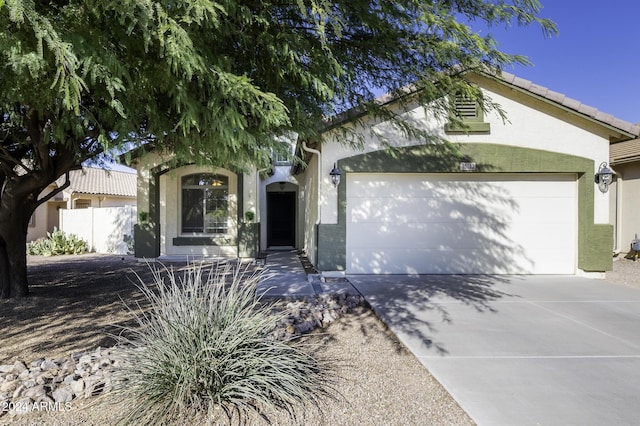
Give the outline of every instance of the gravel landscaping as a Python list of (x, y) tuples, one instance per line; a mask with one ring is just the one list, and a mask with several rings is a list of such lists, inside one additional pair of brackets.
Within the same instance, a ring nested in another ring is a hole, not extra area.
[(634, 262), (633, 258), (627, 258), (622, 255), (620, 255), (614, 259), (613, 266), (613, 270), (606, 273), (606, 280), (609, 282), (635, 288), (640, 288), (640, 260)]
[[(117, 351), (112, 348), (114, 341), (111, 335), (124, 326), (131, 325), (131, 319), (121, 302), (144, 303), (135, 286), (137, 279), (150, 280), (149, 266), (130, 257), (90, 254), (81, 256), (29, 257), (29, 275), (33, 295), (28, 299), (0, 301), (0, 326), (5, 334), (0, 352), (0, 424), (39, 424), (48, 425), (110, 424), (116, 422), (122, 408), (109, 392), (109, 373), (118, 366)], [(321, 416), (311, 415), (303, 422), (310, 425), (344, 425), (361, 424), (416, 425), (431, 424), (472, 425), (472, 421), (442, 387), (404, 347), (357, 295), (342, 296), (280, 302), (279, 309), (287, 309), (291, 314), (274, 332), (274, 338), (285, 339), (301, 335), (323, 355), (336, 360), (334, 374), (341, 379), (336, 399), (327, 401)], [(621, 256), (614, 260), (614, 269), (606, 274), (606, 280), (612, 284), (640, 288), (640, 263)], [(287, 418), (273, 417), (273, 424), (291, 424)], [(248, 423), (263, 422), (252, 418)]]
[[(123, 307), (121, 298), (129, 303), (143, 302), (134, 284), (137, 275), (149, 280), (148, 266), (128, 257), (89, 254), (51, 258), (29, 257), (29, 274), (33, 295), (29, 299), (0, 301), (0, 325), (7, 335), (0, 350), (0, 379), (6, 390), (0, 392), (0, 401), (14, 412), (0, 412), (0, 424), (113, 424), (123, 409), (102, 386), (96, 386), (97, 378), (109, 374), (109, 370), (117, 367), (117, 357), (111, 347), (115, 341), (109, 335), (118, 331), (118, 326), (131, 325), (129, 315)], [(319, 297), (304, 301), (283, 301), (281, 307), (294, 313), (274, 331), (274, 338), (286, 338), (305, 333), (304, 339), (315, 347), (318, 353), (336, 360), (334, 373), (340, 380), (335, 399), (327, 401), (320, 415), (311, 414), (303, 422), (310, 425), (342, 425), (365, 424), (406, 425), (440, 424), (465, 425), (474, 424), (445, 390), (362, 302), (358, 297)], [(272, 417), (273, 424), (291, 424), (287, 418)], [(264, 423), (261, 419), (250, 419), (249, 424)]]

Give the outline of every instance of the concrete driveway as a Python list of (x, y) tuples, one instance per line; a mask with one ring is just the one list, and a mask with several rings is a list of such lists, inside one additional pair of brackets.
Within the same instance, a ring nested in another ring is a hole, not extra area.
[(390, 328), (440, 382), (479, 425), (628, 425), (640, 423), (640, 290), (575, 276), (518, 276), (512, 277), (478, 276), (361, 276), (348, 277)]

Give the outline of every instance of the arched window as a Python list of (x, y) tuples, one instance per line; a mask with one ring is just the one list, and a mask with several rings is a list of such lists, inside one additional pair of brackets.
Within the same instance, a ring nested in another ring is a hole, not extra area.
[(201, 173), (184, 176), (181, 181), (182, 199), (181, 216), (182, 222), (182, 233), (225, 234), (228, 230), (228, 177), (222, 175)]

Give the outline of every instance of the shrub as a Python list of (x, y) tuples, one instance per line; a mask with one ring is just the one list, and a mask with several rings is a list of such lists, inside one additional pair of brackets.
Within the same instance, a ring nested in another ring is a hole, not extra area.
[(135, 253), (135, 240), (133, 235), (125, 234), (123, 236), (123, 242), (126, 243), (127, 247), (127, 254), (131, 254)]
[(148, 221), (149, 217), (149, 213), (145, 211), (140, 211), (138, 215), (139, 221), (139, 223), (144, 224), (146, 224)]
[(128, 410), (121, 421), (126, 424), (170, 424), (196, 422), (204, 415), (209, 423), (243, 423), (253, 413), (268, 420), (268, 415), (280, 412), (295, 420), (300, 412), (311, 407), (319, 408), (322, 400), (331, 394), (328, 362), (315, 355), (299, 339), (286, 342), (272, 338), (274, 327), (285, 315), (275, 311), (271, 305), (263, 304), (254, 296), (261, 273), (252, 271), (251, 266), (237, 266), (227, 263), (214, 265), (207, 273), (202, 266), (188, 266), (180, 278), (172, 269), (152, 267), (154, 286), (140, 282), (139, 287), (150, 306), (145, 310), (130, 308), (138, 327), (126, 329), (118, 339), (126, 349), (115, 390)]
[(52, 256), (57, 255), (80, 254), (84, 253), (88, 251), (88, 246), (87, 242), (79, 238), (74, 234), (67, 235), (61, 230), (54, 228), (53, 232), (47, 233), (47, 237), (38, 239), (32, 242), (27, 243), (27, 253), (31, 255), (37, 255)]

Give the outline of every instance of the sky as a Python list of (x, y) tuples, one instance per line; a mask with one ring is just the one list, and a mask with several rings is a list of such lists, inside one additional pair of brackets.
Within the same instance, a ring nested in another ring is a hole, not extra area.
[[(533, 65), (525, 67), (505, 68), (506, 71), (577, 100), (620, 119), (633, 123), (640, 123), (640, 0), (611, 0), (607, 1), (585, 0), (540, 0), (543, 6), (540, 16), (554, 20), (560, 34), (546, 39), (539, 27), (511, 27), (507, 29), (491, 29), (491, 33), (498, 41), (500, 51), (527, 56)], [(488, 30), (480, 30), (482, 35)]]

